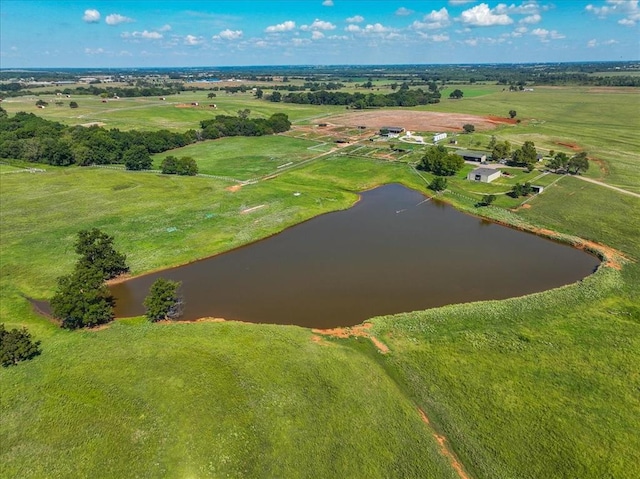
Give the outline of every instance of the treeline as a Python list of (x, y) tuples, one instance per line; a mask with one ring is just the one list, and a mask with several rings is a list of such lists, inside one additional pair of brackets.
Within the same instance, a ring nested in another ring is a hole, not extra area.
[(152, 131), (121, 131), (117, 129), (105, 129), (97, 126), (87, 127), (78, 126), (70, 127), (44, 119), (30, 113), (20, 112), (9, 118), (6, 113), (0, 117), (0, 158), (24, 160), (30, 162), (45, 163), (58, 166), (104, 164), (124, 164), (127, 152), (136, 147), (142, 147), (151, 154), (185, 146), (196, 141), (198, 137), (197, 132), (193, 130), (183, 133), (177, 133), (166, 130)]
[(124, 131), (99, 127), (66, 126), (60, 123), (44, 119), (31, 113), (20, 112), (10, 118), (0, 106), (0, 158), (21, 160), (60, 166), (78, 165), (83, 166), (113, 164), (123, 164), (129, 169), (146, 169), (150, 167), (151, 161), (149, 155), (182, 147), (200, 140), (221, 138), (227, 136), (259, 136), (277, 133), (289, 130), (291, 125), (286, 114), (274, 114), (268, 119), (248, 119), (249, 111), (245, 109), (240, 117), (222, 116), (202, 122), (202, 131), (190, 130), (182, 133), (165, 130), (151, 131)]
[(221, 115), (216, 116), (214, 119), (201, 121), (202, 135), (202, 139), (213, 139), (230, 136), (260, 136), (283, 132), (289, 130), (291, 125), (287, 115), (282, 113), (273, 114), (269, 119), (249, 119), (248, 113), (237, 117)]
[(269, 99), (276, 102), (281, 101), (289, 103), (321, 105), (343, 105), (358, 109), (372, 108), (390, 106), (396, 106), (407, 107), (437, 103), (440, 101), (441, 95), (439, 91), (425, 91), (421, 89), (415, 89), (401, 88), (399, 91), (388, 94), (332, 92), (324, 90), (316, 92), (294, 93), (282, 95), (278, 92), (274, 92)]

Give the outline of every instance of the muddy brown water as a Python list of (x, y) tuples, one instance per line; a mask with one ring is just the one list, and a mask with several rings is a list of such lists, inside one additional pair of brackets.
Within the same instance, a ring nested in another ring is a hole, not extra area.
[(204, 317), (216, 317), (260, 323), (289, 324), (318, 328), (354, 325), (374, 316), (419, 310), (455, 303), (513, 297), (549, 289), (577, 281), (592, 273), (600, 263), (596, 257), (566, 245), (466, 215), (447, 205), (426, 198), (420, 193), (395, 183), (362, 193), (360, 202), (348, 210), (326, 214), (290, 228), (279, 234), (235, 250), (183, 266), (135, 278), (113, 286), (112, 291), (116, 299), (116, 317), (144, 315), (142, 303), (153, 281), (160, 277), (182, 282), (185, 310), (182, 319), (189, 320)]

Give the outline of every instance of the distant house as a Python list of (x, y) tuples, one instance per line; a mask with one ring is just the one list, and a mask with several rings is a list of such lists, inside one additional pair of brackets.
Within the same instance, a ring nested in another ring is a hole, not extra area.
[(533, 193), (537, 194), (541, 193), (544, 189), (544, 187), (542, 186), (537, 185), (533, 185), (531, 186)]
[(459, 150), (454, 153), (462, 157), (466, 161), (472, 161), (482, 163), (486, 162), (486, 153), (478, 151)]
[(467, 179), (471, 181), (477, 181), (486, 183), (490, 183), (501, 176), (501, 171), (497, 169), (485, 168), (480, 167), (472, 171), (467, 175)]
[(402, 133), (405, 129), (402, 127), (386, 126), (388, 127), (382, 127), (380, 130), (380, 135), (383, 136), (391, 136), (395, 135), (396, 136)]
[(435, 143), (439, 141), (447, 138), (447, 133), (436, 133), (433, 137), (433, 142)]

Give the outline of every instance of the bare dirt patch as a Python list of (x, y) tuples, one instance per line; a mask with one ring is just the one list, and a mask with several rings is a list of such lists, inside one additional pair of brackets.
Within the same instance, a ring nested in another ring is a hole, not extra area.
[(85, 123), (80, 125), (80, 126), (87, 127), (94, 127), (92, 126), (102, 127), (106, 125), (106, 123), (102, 122), (88, 122), (90, 123)]
[(355, 112), (329, 117), (331, 123), (356, 127), (360, 126), (377, 129), (389, 126), (399, 126), (411, 131), (431, 131), (454, 132), (462, 131), (465, 123), (473, 124), (477, 130), (485, 130), (495, 128), (496, 124), (507, 123), (515, 123), (516, 120), (498, 117), (486, 117), (474, 115), (451, 113), (396, 110), (376, 110), (374, 111)]
[(242, 187), (242, 185), (236, 184), (238, 185), (233, 185), (226, 188), (224, 189), (231, 192), (235, 192), (241, 189)]
[(317, 334), (334, 337), (345, 339), (351, 337), (365, 337), (371, 340), (380, 353), (385, 354), (389, 352), (388, 346), (383, 343), (369, 332), (372, 326), (372, 323), (364, 323), (356, 326), (343, 328), (323, 329), (313, 329), (312, 332)]
[(581, 147), (576, 144), (572, 143), (560, 142), (554, 142), (558, 145), (567, 147), (574, 151), (581, 151), (582, 149)]

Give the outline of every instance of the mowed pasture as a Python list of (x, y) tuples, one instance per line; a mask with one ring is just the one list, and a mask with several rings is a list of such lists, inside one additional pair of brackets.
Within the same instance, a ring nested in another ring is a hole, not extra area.
[(323, 150), (327, 151), (327, 143), (296, 138), (280, 135), (271, 135), (259, 137), (235, 137), (223, 138), (198, 143), (160, 154), (154, 156), (154, 167), (159, 168), (163, 159), (170, 155), (179, 157), (188, 156), (193, 157), (197, 162), (200, 173), (233, 178), (244, 181), (270, 174), (275, 174), (284, 168), (290, 167), (303, 161), (323, 154)]
[[(141, 318), (119, 321), (98, 331), (66, 332), (33, 313), (25, 296), (47, 299), (55, 290), (55, 278), (72, 270), (74, 260), (73, 243), (77, 230), (96, 226), (115, 236), (117, 248), (127, 254), (134, 275), (188, 262), (263, 238), (321, 213), (345, 208), (357, 201), (357, 193), (383, 183), (398, 182), (425, 192), (432, 175), (418, 174), (405, 163), (335, 153), (286, 171), (271, 179), (230, 191), (233, 182), (201, 177), (191, 178), (93, 168), (46, 168), (46, 173), (3, 174), (0, 183), (0, 316), (9, 327), (26, 325), (42, 343), (43, 355), (17, 367), (0, 369), (0, 477), (134, 476), (145, 477), (459, 477), (441, 451), (436, 435), (441, 435), (472, 478), (636, 477), (640, 475), (640, 398), (640, 288), (639, 199), (571, 178), (563, 178), (518, 211), (473, 207), (484, 187), (490, 192), (507, 189), (512, 182), (532, 178), (523, 172), (499, 185), (467, 184), (459, 174), (443, 198), (465, 210), (514, 223), (549, 228), (618, 248), (627, 258), (619, 270), (606, 267), (577, 284), (521, 298), (467, 304), (373, 319), (373, 334), (391, 349), (384, 355), (363, 335), (347, 339), (319, 336), (304, 328), (212, 322), (151, 325)], [(243, 176), (243, 164), (230, 162), (229, 176)], [(286, 155), (303, 154), (296, 144), (282, 143)], [(499, 206), (512, 207), (522, 202), (501, 196)], [(253, 139), (231, 139), (249, 151)], [(213, 172), (225, 158), (213, 155), (210, 165)], [(514, 136), (522, 125), (497, 131)], [(202, 143), (202, 158), (217, 142)], [(627, 123), (619, 134), (632, 136), (633, 126)], [(183, 155), (184, 149), (166, 154)]]

